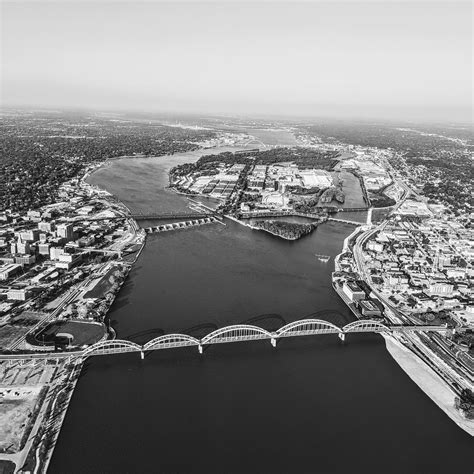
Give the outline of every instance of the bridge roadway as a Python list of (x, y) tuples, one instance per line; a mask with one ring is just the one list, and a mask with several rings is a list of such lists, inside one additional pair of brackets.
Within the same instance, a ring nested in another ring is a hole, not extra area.
[(114, 216), (102, 216), (98, 217), (94, 216), (81, 216), (72, 221), (64, 221), (64, 222), (87, 221), (117, 220), (127, 219), (131, 218), (137, 221), (144, 220), (160, 220), (183, 219), (197, 219), (215, 216), (217, 214), (211, 211), (207, 212), (191, 212), (169, 213), (163, 213), (156, 211), (157, 212), (139, 213), (132, 212), (129, 214), (118, 214)]
[(344, 219), (334, 218), (331, 217), (327, 220), (330, 221), (337, 222), (359, 226), (365, 225), (365, 223), (358, 222)]
[(330, 322), (319, 319), (304, 319), (289, 323), (274, 332), (270, 332), (258, 326), (242, 324), (223, 327), (212, 332), (200, 339), (184, 334), (168, 334), (157, 337), (142, 345), (126, 340), (115, 339), (99, 342), (88, 347), (81, 351), (22, 353), (0, 354), (0, 361), (31, 361), (59, 359), (65, 360), (80, 359), (84, 360), (90, 356), (135, 352), (140, 353), (142, 360), (145, 352), (156, 350), (192, 346), (196, 346), (202, 355), (204, 346), (213, 344), (268, 339), (275, 348), (279, 339), (290, 337), (329, 334), (336, 334), (343, 342), (347, 334), (354, 333), (404, 333), (418, 331), (424, 332), (429, 331), (443, 332), (449, 329), (445, 326), (417, 325), (394, 325), (388, 326), (377, 320), (357, 320), (346, 325), (342, 328)]
[(205, 218), (186, 221), (177, 222), (151, 227), (144, 228), (147, 234), (154, 233), (158, 233), (170, 231), (175, 230), (184, 229), (192, 227), (215, 223), (222, 223), (220, 220), (214, 217), (209, 217)]
[(311, 219), (319, 220), (322, 216), (319, 214), (305, 213), (294, 211), (250, 211), (246, 212), (241, 212), (241, 219), (260, 218), (287, 217), (301, 217)]

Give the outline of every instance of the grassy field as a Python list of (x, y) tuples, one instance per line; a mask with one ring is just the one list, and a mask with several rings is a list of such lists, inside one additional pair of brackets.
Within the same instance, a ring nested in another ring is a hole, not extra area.
[(12, 326), (8, 324), (1, 327), (0, 330), (0, 348), (5, 348), (7, 347), (20, 337), (27, 333), (28, 328), (20, 326)]
[(87, 344), (92, 344), (100, 340), (104, 336), (105, 332), (104, 326), (100, 324), (82, 321), (56, 321), (49, 324), (41, 331), (34, 335), (34, 338), (37, 344), (42, 345), (44, 335), (44, 343), (52, 343), (56, 334), (59, 333), (66, 333), (70, 334), (74, 337), (73, 344), (75, 346), (79, 346)]

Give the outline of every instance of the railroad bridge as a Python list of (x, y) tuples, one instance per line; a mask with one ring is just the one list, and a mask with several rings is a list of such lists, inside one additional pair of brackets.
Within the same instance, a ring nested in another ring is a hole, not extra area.
[(166, 213), (158, 212), (136, 213), (131, 213), (129, 216), (138, 221), (141, 220), (165, 220), (180, 219), (193, 220), (206, 218), (215, 216), (215, 214), (209, 211), (210, 212), (196, 212), (192, 213), (188, 212), (182, 212)]
[(177, 333), (161, 335), (142, 345), (131, 341), (118, 339), (102, 341), (92, 345), (81, 351), (59, 352), (41, 352), (26, 354), (0, 354), (0, 361), (43, 361), (55, 359), (70, 360), (85, 359), (92, 356), (134, 352), (139, 353), (142, 359), (147, 351), (196, 346), (201, 355), (205, 346), (215, 344), (259, 340), (269, 340), (272, 346), (276, 348), (278, 340), (285, 338), (303, 336), (314, 336), (328, 334), (336, 334), (343, 342), (348, 334), (361, 333), (383, 333), (390, 334), (394, 333), (421, 332), (433, 331), (444, 332), (450, 330), (445, 326), (423, 325), (387, 325), (377, 320), (357, 320), (342, 327), (321, 319), (304, 319), (289, 323), (275, 331), (269, 331), (258, 326), (245, 324), (232, 325), (220, 328), (199, 339), (189, 335)]
[(158, 233), (181, 229), (219, 222), (220, 222), (217, 218), (213, 217), (206, 217), (204, 218), (191, 220), (164, 224), (157, 226), (145, 228), (146, 233)]

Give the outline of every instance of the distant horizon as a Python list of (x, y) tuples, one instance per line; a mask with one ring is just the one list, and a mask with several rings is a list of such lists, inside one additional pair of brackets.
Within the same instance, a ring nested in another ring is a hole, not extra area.
[(99, 108), (70, 105), (56, 106), (37, 104), (2, 104), (0, 108), (0, 114), (15, 110), (27, 112), (62, 113), (73, 113), (96, 114), (124, 116), (143, 115), (143, 117), (135, 117), (144, 119), (156, 117), (162, 119), (190, 118), (196, 120), (200, 118), (207, 119), (227, 119), (269, 120), (294, 122), (299, 121), (328, 121), (354, 123), (365, 123), (369, 122), (395, 124), (442, 125), (451, 125), (468, 126), (472, 125), (472, 120), (426, 119), (416, 119), (374, 116), (353, 116), (321, 115), (294, 115), (255, 113), (209, 113), (201, 111), (189, 111), (157, 110), (113, 108)]
[(321, 116), (345, 119), (373, 119), (436, 122), (472, 122), (472, 7), (470, 2), (323, 2), (208, 3), (195, 1), (190, 3), (97, 1), (89, 2), (70, 1), (63, 3), (38, 0), (20, 2), (2, 1), (2, 104), (13, 106), (36, 104), (41, 107), (78, 107), (83, 108), (158, 111), (162, 113), (193, 113), (209, 115), (307, 117)]

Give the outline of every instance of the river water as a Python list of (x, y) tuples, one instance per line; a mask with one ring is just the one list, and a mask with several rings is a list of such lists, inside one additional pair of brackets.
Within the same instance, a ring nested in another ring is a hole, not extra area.
[[(201, 357), (195, 348), (153, 352), (142, 362), (136, 354), (92, 358), (86, 362), (75, 391), (50, 466), (50, 473), (118, 473), (153, 472), (176, 473), (268, 473), (350, 473), (472, 473), (472, 438), (460, 429), (413, 383), (386, 351), (384, 341), (379, 335), (352, 335), (342, 344), (336, 336), (304, 337), (281, 341), (275, 350), (268, 341), (209, 346)], [(224, 225), (216, 224), (149, 236), (146, 247), (114, 303), (109, 317), (119, 336), (142, 343), (164, 332), (185, 332), (199, 336), (224, 325), (245, 322), (271, 329), (311, 314), (342, 325), (352, 320), (351, 314), (331, 287), (330, 275), (334, 262), (321, 263), (314, 254), (336, 255), (353, 226), (336, 223), (322, 224), (312, 235), (291, 243), (227, 220)], [(164, 189), (170, 166), (198, 158), (198, 153), (170, 157), (122, 159), (95, 173), (89, 180), (111, 191), (136, 210), (186, 210), (187, 199)]]

